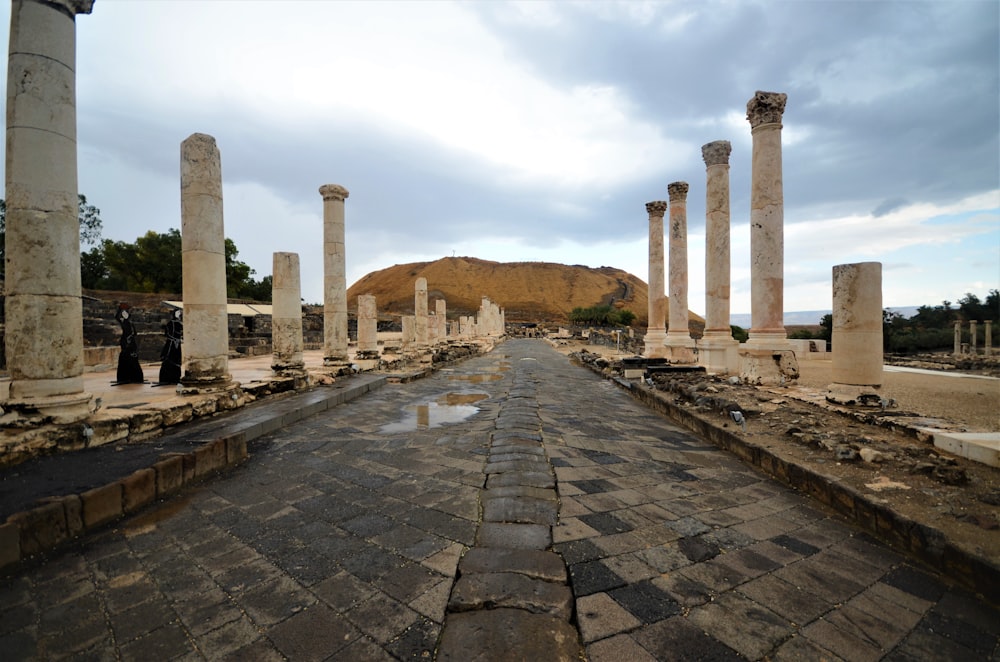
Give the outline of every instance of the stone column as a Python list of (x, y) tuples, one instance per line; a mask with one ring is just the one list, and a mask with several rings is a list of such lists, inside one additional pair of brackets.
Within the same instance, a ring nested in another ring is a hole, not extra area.
[(987, 320), (984, 322), (985, 326), (984, 353), (988, 356), (992, 356), (992, 345), (991, 328), (992, 320)]
[(401, 338), (401, 347), (404, 349), (412, 349), (416, 339), (415, 326), (415, 316), (403, 316), (401, 320), (402, 337)]
[(962, 321), (957, 319), (954, 323), (954, 355), (958, 357), (961, 353), (961, 331)]
[(348, 355), (348, 321), (346, 289), (345, 238), (345, 201), (349, 195), (347, 188), (334, 184), (320, 186), (319, 191), (323, 198), (324, 246), (324, 366), (343, 368), (349, 364)]
[(435, 302), (435, 311), (437, 327), (437, 342), (445, 342), (447, 339), (447, 333), (446, 300), (442, 299), (437, 299)]
[(748, 340), (739, 350), (741, 378), (748, 383), (760, 385), (781, 385), (798, 378), (798, 364), (783, 324), (783, 187), (782, 176), (781, 121), (787, 97), (782, 93), (758, 91), (747, 105), (747, 118), (752, 128), (751, 208), (750, 217), (751, 261), (751, 327)]
[(668, 206), (667, 201), (652, 201), (645, 204), (649, 220), (648, 239), (648, 317), (646, 334), (644, 340), (644, 357), (661, 358), (665, 356), (664, 342), (666, 337), (666, 305), (664, 277), (663, 218)]
[(974, 355), (977, 354), (977, 321), (972, 319), (969, 323), (970, 331), (970, 341), (969, 345), (970, 349), (970, 353)]
[(706, 249), (705, 262), (706, 284), (706, 319), (704, 335), (698, 346), (700, 362), (709, 373), (728, 374), (738, 372), (737, 341), (733, 338), (730, 323), (730, 286), (731, 278), (729, 157), (732, 149), (729, 141), (721, 140), (706, 144), (702, 148), (703, 159), (706, 165)]
[(372, 295), (359, 295), (358, 300), (358, 339), (357, 350), (359, 359), (373, 358), (371, 354), (378, 355), (377, 326), (377, 314), (376, 297)]
[(14, 423), (73, 422), (85, 418), (93, 408), (91, 394), (84, 391), (84, 371), (78, 211), (75, 74), (75, 15), (91, 13), (93, 0), (12, 1), (11, 6), (7, 83), (6, 188), (6, 357), (11, 379), (9, 397), (2, 405)]
[(747, 104), (747, 118), (752, 128), (751, 208), (750, 217), (751, 259), (751, 313), (752, 321), (747, 347), (754, 349), (790, 349), (783, 323), (783, 178), (782, 171), (781, 122), (787, 97), (784, 93), (758, 92)]
[(219, 151), (213, 136), (196, 133), (187, 138), (181, 145), (181, 173), (182, 259), (184, 318), (184, 372), (177, 390), (179, 394), (194, 394), (225, 390), (235, 386), (228, 372), (228, 325), (221, 162)]
[(833, 266), (832, 382), (827, 393), (827, 400), (843, 404), (880, 406), (881, 397), (878, 392), (882, 385), (883, 365), (882, 266), (878, 261)]
[(668, 192), (670, 204), (669, 217), (669, 321), (665, 341), (666, 351), (672, 362), (683, 363), (696, 362), (695, 343), (690, 333), (688, 321), (688, 276), (686, 198), (689, 188), (687, 182), (674, 182), (668, 185)]
[(427, 282), (426, 278), (421, 277), (416, 279), (414, 289), (415, 343), (421, 347), (426, 347), (429, 343), (428, 320), (428, 303)]
[(271, 368), (279, 376), (303, 377), (306, 373), (303, 355), (303, 333), (299, 254), (290, 252), (274, 252), (273, 257), (272, 286), (272, 336), (273, 354)]

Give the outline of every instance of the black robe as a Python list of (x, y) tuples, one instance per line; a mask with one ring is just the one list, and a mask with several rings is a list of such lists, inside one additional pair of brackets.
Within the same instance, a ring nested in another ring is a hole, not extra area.
[(120, 342), (121, 349), (117, 371), (117, 383), (121, 384), (136, 383), (144, 383), (144, 378), (138, 357), (138, 344), (135, 328), (130, 319), (125, 318), (119, 315), (118, 319), (122, 329), (122, 336)]
[(181, 346), (183, 334), (183, 323), (173, 315), (166, 325), (165, 334), (167, 338), (161, 352), (161, 364), (158, 383), (165, 384), (178, 384), (181, 376)]

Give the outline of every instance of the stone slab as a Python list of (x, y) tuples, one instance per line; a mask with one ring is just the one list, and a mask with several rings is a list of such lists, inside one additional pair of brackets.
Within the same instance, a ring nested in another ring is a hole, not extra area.
[(497, 547), (511, 549), (526, 549), (543, 550), (548, 548), (551, 544), (551, 527), (535, 524), (483, 522), (477, 531), (476, 540), (477, 546), (488, 547)]
[(483, 521), (488, 522), (505, 522), (538, 524), (553, 526), (557, 521), (558, 505), (555, 501), (537, 499), (526, 497), (498, 497), (485, 499), (483, 505)]
[(551, 473), (542, 472), (511, 471), (511, 472), (493, 474), (488, 477), (486, 485), (487, 489), (493, 489), (497, 487), (516, 486), (523, 486), (541, 488), (555, 488), (555, 482)]
[(935, 430), (934, 435), (934, 446), (955, 455), (957, 455), (984, 464), (995, 467), (1000, 467), (1000, 433), (996, 432), (988, 433), (963, 433)]
[(475, 573), (462, 576), (455, 585), (448, 606), (448, 611), (455, 612), (506, 607), (520, 609), (536, 614), (550, 614), (569, 621), (572, 614), (573, 597), (570, 589), (567, 585), (553, 583), (516, 573)]
[(551, 615), (533, 614), (517, 609), (495, 609), (488, 610), (450, 614), (447, 619), (436, 659), (442, 662), (467, 662), (544, 660), (548, 662), (577, 662), (585, 658), (581, 647), (576, 629), (563, 619)]
[(119, 481), (111, 484), (89, 490), (80, 495), (82, 500), (82, 508), (84, 526), (88, 529), (103, 525), (116, 519), (122, 515), (122, 485)]
[(516, 550), (499, 548), (478, 547), (468, 550), (459, 563), (459, 571), (462, 575), (469, 573), (517, 573), (550, 582), (565, 582), (567, 578), (566, 569), (561, 557), (554, 552), (534, 550)]

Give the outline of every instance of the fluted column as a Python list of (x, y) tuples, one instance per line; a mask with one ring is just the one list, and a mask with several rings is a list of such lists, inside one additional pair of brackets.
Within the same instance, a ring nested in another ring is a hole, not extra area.
[(301, 302), (300, 265), (299, 254), (288, 252), (274, 252), (273, 257), (272, 286), (272, 339), (273, 353), (271, 366), (273, 371), (280, 375), (298, 376), (304, 374), (302, 307)]
[(750, 230), (751, 250), (751, 314), (752, 322), (747, 347), (754, 349), (790, 349), (783, 323), (783, 179), (782, 170), (781, 123), (787, 97), (784, 93), (758, 91), (747, 104), (747, 118), (752, 128), (752, 157)]
[(705, 301), (706, 317), (705, 331), (699, 345), (699, 361), (709, 373), (730, 374), (738, 371), (737, 342), (733, 337), (730, 325), (731, 258), (730, 239), (730, 202), (729, 157), (732, 149), (729, 141), (722, 140), (709, 143), (701, 147), (706, 169), (706, 250), (705, 255), (706, 297)]
[(78, 209), (75, 72), (75, 15), (91, 13), (93, 0), (12, 1), (7, 75), (6, 190), (6, 357), (11, 379), (9, 397), (2, 407), (19, 422), (73, 422), (86, 417), (92, 409), (92, 395), (84, 391), (84, 372)]
[(222, 190), (221, 156), (213, 136), (197, 133), (188, 137), (181, 145), (181, 216), (183, 293), (185, 333), (183, 347), (184, 371), (177, 391), (188, 395), (226, 389), (234, 385), (228, 370), (228, 323), (225, 260), (225, 243)]
[(688, 315), (688, 277), (686, 201), (689, 185), (685, 182), (674, 182), (668, 185), (669, 208), (669, 323), (664, 343), (668, 350), (671, 360), (679, 362), (691, 362), (696, 358), (691, 350), (696, 346), (690, 333)]
[(832, 383), (829, 388), (827, 399), (838, 403), (879, 405), (881, 399), (877, 392), (882, 386), (883, 364), (882, 265), (876, 261), (833, 266), (833, 275)]
[(647, 329), (644, 341), (644, 356), (652, 358), (661, 358), (665, 355), (664, 344), (666, 336), (666, 306), (664, 274), (664, 242), (663, 219), (668, 207), (667, 201), (651, 201), (646, 204), (649, 225), (648, 234), (648, 312)]
[(328, 184), (318, 188), (323, 200), (324, 246), (324, 366), (342, 367), (348, 364), (348, 321), (346, 289), (345, 230), (345, 201), (349, 195), (348, 190), (340, 185)]

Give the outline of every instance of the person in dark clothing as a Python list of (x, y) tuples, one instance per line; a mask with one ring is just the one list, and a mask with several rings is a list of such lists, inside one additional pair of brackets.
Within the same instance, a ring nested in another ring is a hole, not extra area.
[(116, 314), (116, 318), (122, 327), (122, 334), (120, 342), (121, 350), (118, 363), (116, 384), (144, 383), (144, 376), (138, 358), (138, 343), (136, 331), (130, 317), (128, 304), (121, 303)]
[(160, 354), (162, 362), (160, 367), (158, 384), (178, 384), (181, 376), (181, 363), (182, 359), (181, 346), (183, 335), (182, 311), (178, 309), (172, 312), (165, 328), (166, 340)]

